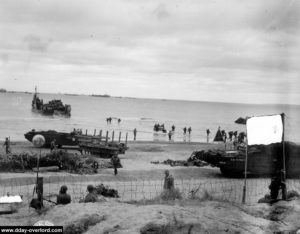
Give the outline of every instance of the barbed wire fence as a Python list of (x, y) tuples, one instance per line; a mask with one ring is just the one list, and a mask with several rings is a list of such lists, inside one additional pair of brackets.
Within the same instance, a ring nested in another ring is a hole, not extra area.
[[(62, 185), (68, 185), (68, 192), (72, 198), (72, 202), (76, 203), (85, 197), (87, 185), (91, 184), (95, 186), (102, 184), (118, 191), (120, 201), (132, 201), (149, 200), (157, 198), (163, 191), (163, 180), (140, 179), (135, 179), (124, 181), (110, 180), (104, 180), (99, 176), (83, 175), (85, 176), (76, 176), (44, 177), (44, 189), (43, 193), (45, 198), (55, 201), (55, 197)], [(219, 200), (226, 201), (238, 204), (242, 203), (244, 179), (230, 179), (226, 178), (214, 179), (210, 178), (196, 179), (185, 179), (175, 178), (175, 188), (179, 190), (183, 198), (202, 198), (208, 194), (212, 200)], [(34, 196), (35, 178), (31, 178), (25, 181), (16, 179), (8, 180), (0, 180), (0, 197), (8, 194), (13, 195), (22, 195), (24, 203), (29, 203)], [(246, 204), (255, 204), (269, 192), (270, 179), (247, 179)], [(300, 192), (300, 179), (289, 179), (287, 182), (287, 189)]]

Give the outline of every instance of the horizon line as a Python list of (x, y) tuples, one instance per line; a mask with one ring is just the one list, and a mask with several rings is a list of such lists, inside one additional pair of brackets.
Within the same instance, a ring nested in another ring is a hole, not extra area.
[[(214, 103), (228, 104), (232, 104), (251, 105), (281, 105), (296, 106), (300, 106), (300, 104), (282, 103), (253, 103), (233, 102), (214, 101), (204, 100), (190, 100), (182, 99), (162, 98), (153, 98), (137, 97), (117, 96), (112, 96), (109, 94), (98, 94), (90, 93), (92, 94), (74, 93), (68, 93), (56, 92), (58, 93), (50, 92), (39, 92), (37, 93), (44, 94), (57, 94), (61, 95), (78, 96), (94, 96), (97, 98), (118, 98), (137, 99), (145, 99), (152, 100), (171, 101), (178, 101), (195, 102)], [(4, 88), (0, 88), (1, 89), (3, 89), (7, 92), (0, 92), (1, 93), (28, 93), (32, 94), (35, 92), (27, 91), (23, 91), (7, 90)]]

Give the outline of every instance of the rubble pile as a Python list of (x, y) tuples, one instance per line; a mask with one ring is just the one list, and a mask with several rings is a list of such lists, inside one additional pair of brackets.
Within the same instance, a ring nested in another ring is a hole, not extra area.
[(176, 160), (168, 159), (164, 161), (163, 160), (162, 164), (169, 165), (173, 167), (174, 166), (190, 166), (186, 160)]
[[(186, 160), (176, 160), (168, 159), (160, 163), (159, 161), (153, 161), (150, 163), (155, 164), (163, 164), (172, 166), (194, 166), (201, 167), (209, 165), (208, 163), (203, 161), (203, 156), (205, 153), (206, 155), (208, 151), (201, 151), (197, 152), (193, 152), (191, 156)], [(211, 154), (211, 153), (212, 152), (208, 153)]]
[(96, 194), (101, 195), (105, 197), (108, 197), (119, 198), (118, 191), (114, 189), (109, 188), (109, 186), (106, 186), (102, 184), (95, 186), (95, 190)]
[(191, 162), (196, 162), (196, 163), (200, 161), (202, 162), (206, 162), (208, 166), (209, 163), (210, 165), (215, 166), (219, 165), (219, 163), (224, 155), (225, 150), (210, 150), (204, 151), (206, 150), (203, 150), (199, 151), (194, 151), (191, 155), (187, 161)]

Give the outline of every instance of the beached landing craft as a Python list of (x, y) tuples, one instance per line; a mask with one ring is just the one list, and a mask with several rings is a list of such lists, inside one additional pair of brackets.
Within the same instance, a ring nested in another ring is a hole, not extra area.
[(43, 131), (38, 131), (34, 130), (27, 132), (24, 136), (28, 141), (32, 142), (34, 135), (42, 135), (45, 139), (45, 143), (43, 147), (48, 148), (51, 146), (51, 142), (55, 139), (55, 143), (58, 148), (72, 149), (76, 149), (78, 150), (87, 152), (102, 157), (108, 158), (115, 154), (125, 154), (125, 151), (128, 149), (127, 144), (127, 137), (125, 143), (120, 143), (120, 136), (118, 141), (109, 141), (108, 132), (106, 137), (102, 137), (101, 135), (92, 135), (82, 134), (82, 132), (78, 130), (73, 130), (71, 133), (59, 132), (53, 130)]
[(111, 158), (113, 155), (118, 154), (125, 154), (125, 152), (128, 148), (127, 145), (127, 139), (128, 135), (126, 133), (126, 139), (124, 143), (121, 142), (121, 133), (119, 133), (119, 139), (118, 141), (114, 141), (114, 131), (112, 132), (112, 136), (111, 140), (108, 136), (108, 130), (106, 133), (106, 137), (102, 136), (102, 129), (99, 134), (100, 135), (96, 135), (96, 131), (94, 131), (94, 135), (81, 134), (77, 134), (76, 137), (79, 143), (80, 150), (90, 153), (90, 154), (105, 158)]
[[(248, 146), (248, 160), (247, 174), (251, 176), (270, 176), (282, 168), (282, 156), (283, 152), (282, 143), (274, 143), (269, 145), (258, 145)], [(243, 177), (245, 169), (245, 159), (246, 154), (244, 148), (240, 148), (239, 150), (231, 151), (220, 150), (198, 151), (193, 152), (191, 157), (199, 159), (206, 162), (215, 167), (219, 167), (223, 175), (230, 177)], [(286, 142), (285, 143), (286, 174), (288, 178), (300, 178), (300, 145), (294, 144), (296, 143)]]
[(43, 100), (38, 97), (37, 88), (35, 88), (35, 91), (32, 102), (32, 110), (35, 111), (39, 112), (46, 115), (52, 115), (56, 114), (57, 115), (61, 115), (70, 116), (71, 114), (71, 105), (64, 105), (61, 100), (52, 100), (45, 104), (44, 105)]
[(36, 135), (40, 135), (44, 136), (45, 140), (44, 148), (49, 148), (54, 138), (59, 149), (60, 148), (63, 146), (78, 146), (79, 143), (76, 137), (76, 133), (74, 132), (68, 133), (62, 132), (58, 132), (53, 130), (43, 131), (37, 131), (33, 129), (33, 130), (30, 131), (24, 134), (25, 138), (29, 141), (32, 142), (34, 136)]

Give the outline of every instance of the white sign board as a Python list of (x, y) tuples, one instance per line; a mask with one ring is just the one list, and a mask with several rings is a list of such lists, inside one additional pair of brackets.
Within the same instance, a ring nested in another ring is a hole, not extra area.
[(247, 128), (247, 135), (248, 145), (262, 144), (267, 145), (273, 143), (282, 142), (283, 132), (283, 124), (281, 115), (273, 115), (271, 116), (265, 116), (253, 117), (248, 119), (246, 124)]
[(6, 196), (0, 197), (0, 204), (15, 203), (20, 203), (22, 202), (22, 198), (18, 195), (14, 196)]

